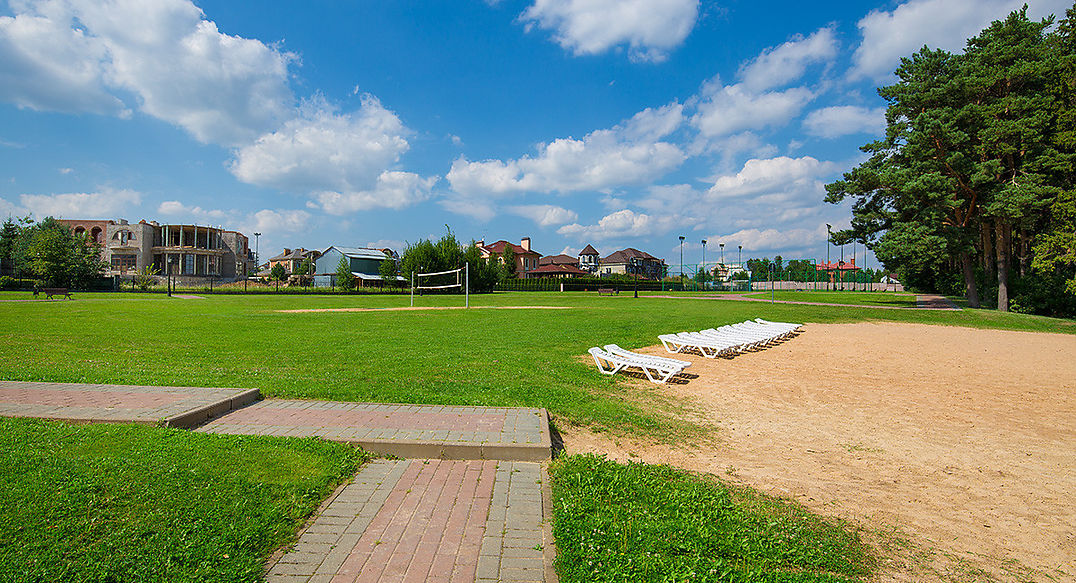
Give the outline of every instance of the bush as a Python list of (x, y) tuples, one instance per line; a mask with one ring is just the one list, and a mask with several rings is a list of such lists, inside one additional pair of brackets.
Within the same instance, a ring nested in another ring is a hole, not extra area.
[(11, 277), (7, 276), (2, 276), (0, 279), (0, 289), (8, 290), (17, 288), (17, 280)]

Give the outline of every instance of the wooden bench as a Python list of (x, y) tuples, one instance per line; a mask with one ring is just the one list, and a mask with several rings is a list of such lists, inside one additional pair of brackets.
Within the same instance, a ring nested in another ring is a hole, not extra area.
[[(47, 299), (52, 299), (53, 296), (63, 296), (69, 299), (73, 299), (70, 292), (67, 288), (43, 288), (42, 290), (45, 294)], [(35, 296), (37, 296), (37, 292), (35, 292)]]
[(605, 295), (613, 295), (619, 293), (619, 289), (615, 288), (598, 288), (598, 296)]

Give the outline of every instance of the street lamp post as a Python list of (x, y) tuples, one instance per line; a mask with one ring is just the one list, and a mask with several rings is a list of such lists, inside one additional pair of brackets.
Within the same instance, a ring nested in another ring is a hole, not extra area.
[(703, 282), (704, 288), (706, 287), (707, 279), (705, 256), (705, 253), (707, 241), (706, 239), (701, 239), (702, 247), (702, 262), (701, 269), (703, 272)]
[(844, 291), (845, 278), (843, 274), (844, 258), (844, 245), (842, 239), (841, 252), (841, 258), (839, 264), (840, 268), (838, 272), (841, 281), (840, 290)]
[(725, 244), (722, 241), (719, 245), (720, 249), (721, 264), (723, 272), (728, 276), (729, 271), (726, 267), (724, 263), (723, 254), (723, 249)]
[(633, 268), (634, 274), (635, 272), (634, 298), (638, 298), (639, 261), (637, 257), (630, 258), (630, 262)]
[(254, 234), (256, 238), (256, 250), (255, 257), (256, 263), (255, 270), (256, 274), (260, 268), (260, 238), (261, 232), (255, 232)]
[(683, 291), (684, 285), (684, 274), (683, 267), (684, 269), (683, 256), (683, 244), (685, 240), (686, 236), (679, 236), (680, 246), (680, 275), (681, 291)]
[[(827, 244), (826, 269), (828, 274), (832, 273), (830, 269), (830, 256), (831, 232), (831, 225), (826, 223), (827, 231)], [(827, 282), (827, 289), (829, 287)]]
[[(744, 268), (742, 262), (742, 244), (738, 246), (738, 265), (740, 270), (744, 272)], [(733, 291), (732, 287), (730, 282), (730, 291)]]

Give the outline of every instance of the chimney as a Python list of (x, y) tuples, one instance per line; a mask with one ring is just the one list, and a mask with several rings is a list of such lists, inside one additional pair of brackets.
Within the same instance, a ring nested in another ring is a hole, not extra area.
[(531, 249), (531, 241), (530, 237), (523, 237), (521, 240), (521, 247), (526, 251), (530, 251)]

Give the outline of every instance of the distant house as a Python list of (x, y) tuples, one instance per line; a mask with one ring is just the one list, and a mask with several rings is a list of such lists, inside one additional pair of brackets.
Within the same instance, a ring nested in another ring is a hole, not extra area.
[(665, 269), (664, 261), (645, 252), (632, 248), (628, 248), (613, 253), (599, 261), (599, 275), (605, 276), (615, 274), (637, 275), (646, 279), (659, 279), (664, 275)]
[(269, 259), (269, 268), (270, 270), (278, 264), (283, 265), (286, 274), (290, 275), (297, 272), (308, 257), (313, 263), (321, 253), (315, 250), (307, 250), (302, 248), (292, 249), (285, 248), (282, 253)]
[(199, 283), (209, 279), (232, 281), (246, 276), (254, 261), (246, 235), (218, 227), (196, 225), (164, 224), (145, 220), (132, 224), (125, 220), (70, 219), (58, 221), (70, 228), (75, 235), (86, 235), (91, 241), (101, 245), (101, 258), (108, 267), (106, 274), (112, 276), (125, 276), (147, 268), (161, 275), (171, 275), (186, 283)]
[(550, 265), (570, 265), (578, 267), (578, 259), (579, 258), (564, 254), (541, 257), (539, 261), (539, 266)]
[(600, 254), (589, 244), (579, 253), (577, 267), (591, 274), (597, 273), (599, 266)]
[(482, 241), (476, 242), (482, 257), (487, 259), (494, 258), (503, 261), (503, 254), (506, 248), (511, 246), (515, 254), (516, 276), (521, 279), (527, 277), (529, 272), (538, 268), (541, 254), (531, 249), (531, 238), (523, 237), (519, 246), (503, 240), (487, 245)]
[(548, 256), (540, 258), (538, 268), (527, 273), (527, 278), (538, 278), (547, 277), (558, 278), (579, 277), (589, 275), (589, 273), (578, 268), (578, 259), (569, 255), (563, 254), (558, 255)]
[[(339, 284), (336, 280), (338, 267), (342, 258), (348, 262), (352, 276), (358, 280), (362, 286), (376, 286), (385, 284), (380, 274), (381, 263), (386, 260), (397, 260), (395, 253), (390, 249), (376, 249), (332, 246), (322, 252), (315, 262), (314, 277), (314, 286), (319, 287), (329, 287)], [(397, 281), (387, 283), (394, 285), (404, 282), (406, 278), (397, 275)]]

